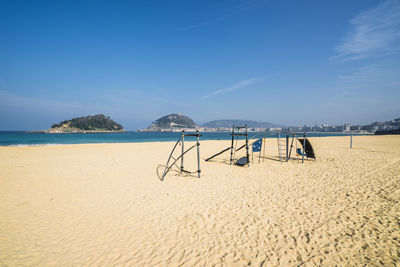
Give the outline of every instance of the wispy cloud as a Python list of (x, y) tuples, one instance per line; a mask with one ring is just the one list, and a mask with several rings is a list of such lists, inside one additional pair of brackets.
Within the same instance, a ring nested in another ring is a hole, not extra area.
[(257, 3), (252, 2), (252, 3), (243, 5), (238, 7), (229, 13), (223, 14), (221, 15), (199, 23), (183, 27), (176, 29), (179, 30), (188, 30), (201, 27), (218, 22), (226, 19), (233, 16), (239, 15), (245, 11), (257, 5), (259, 3)]
[(347, 71), (343, 74), (338, 76), (331, 87), (325, 88), (325, 90), (330, 92), (330, 95), (361, 95), (374, 96), (379, 94), (387, 96), (389, 98), (393, 97), (393, 92), (397, 92), (400, 85), (400, 70), (396, 66), (396, 62), (392, 62), (384, 61), (386, 62), (375, 63), (359, 67), (352, 71)]
[(396, 63), (381, 62), (380, 64), (376, 63), (364, 66), (348, 74), (339, 76), (337, 82), (338, 87), (343, 89), (352, 90), (359, 90), (360, 92), (364, 92), (369, 90), (378, 93), (383, 94), (383, 92), (388, 93), (388, 90), (394, 90), (398, 91), (398, 87), (400, 83), (400, 70), (396, 67)]
[(337, 55), (331, 58), (332, 60), (339, 61), (344, 61), (355, 60), (392, 54), (399, 51), (400, 31), (400, 0), (387, 0), (374, 8), (363, 12), (359, 14), (350, 21), (351, 29), (342, 42), (336, 48)]
[(254, 83), (259, 79), (256, 78), (250, 78), (236, 83), (233, 85), (229, 87), (217, 90), (203, 97), (204, 99), (210, 97), (223, 93), (239, 90), (240, 89), (250, 85)]

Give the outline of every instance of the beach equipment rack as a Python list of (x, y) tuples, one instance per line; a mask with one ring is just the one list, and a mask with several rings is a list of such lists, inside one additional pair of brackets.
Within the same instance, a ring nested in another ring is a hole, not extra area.
[[(231, 146), (226, 148), (219, 152), (211, 156), (204, 161), (208, 161), (230, 150), (230, 164), (231, 166), (234, 160), (236, 152), (242, 150), (240, 149), (246, 148), (246, 156), (243, 157), (239, 159), (235, 162), (235, 165), (243, 166), (247, 164), (248, 167), (250, 163), (249, 156), (249, 144), (248, 131), (248, 127), (247, 125), (243, 126), (237, 126), (233, 125), (232, 127), (231, 136)], [(237, 143), (239, 136), (244, 136), (245, 138), (245, 143), (241, 147), (237, 148)], [(243, 130), (244, 128), (244, 132), (239, 132), (237, 131)], [(236, 144), (235, 141), (235, 136), (236, 138)]]
[[(291, 159), (292, 149), (295, 148), (296, 156), (301, 156), (302, 163), (304, 163), (305, 156), (307, 159), (311, 158), (316, 160), (315, 153), (310, 141), (307, 137), (305, 131), (301, 139), (293, 132), (286, 132), (286, 139), (281, 138), (281, 133), (277, 131), (277, 137), (279, 158), (282, 163), (284, 160), (284, 153), (286, 154), (285, 159), (286, 162)], [(300, 143), (301, 147), (299, 148), (297, 147), (297, 143)], [(291, 137), (290, 147), (289, 145), (289, 141)]]
[[(200, 139), (199, 139), (201, 135), (198, 130), (193, 134), (189, 133), (185, 133), (184, 129), (181, 136), (179, 139), (175, 144), (169, 156), (162, 175), (163, 176), (159, 177), (162, 182), (169, 171), (170, 171), (173, 166), (175, 166), (179, 169), (181, 173), (185, 173), (190, 174), (197, 173), (197, 177), (200, 178), (201, 169), (200, 168)], [(184, 155), (194, 148), (195, 147), (197, 147), (197, 171), (192, 171), (194, 172), (189, 171), (184, 168)], [(196, 137), (196, 141), (194, 145), (185, 150), (185, 137)], [(174, 152), (177, 147), (178, 144), (181, 144), (181, 151), (180, 155), (176, 158), (173, 156)], [(180, 159), (180, 166), (177, 165), (177, 163)]]

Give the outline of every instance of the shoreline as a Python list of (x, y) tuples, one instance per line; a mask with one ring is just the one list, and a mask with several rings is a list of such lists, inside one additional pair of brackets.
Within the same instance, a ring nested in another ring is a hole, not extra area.
[[(14, 130), (3, 130), (5, 131), (0, 131), (0, 133), (34, 133), (69, 134), (81, 134), (85, 133), (89, 134), (96, 133), (167, 133), (165, 134), (172, 133), (180, 133), (183, 131), (139, 131), (135, 130), (115, 131), (108, 131), (110, 132), (104, 131), (82, 132), (52, 132), (42, 131), (18, 130), (12, 131)], [(326, 134), (349, 135), (375, 135), (375, 133), (373, 132), (367, 132), (363, 133), (357, 132), (305, 132), (307, 134)], [(198, 131), (201, 133), (226, 133), (230, 134), (232, 132), (228, 131)], [(249, 135), (251, 133), (257, 133), (276, 134), (276, 132), (266, 131), (248, 131)], [(304, 132), (291, 132), (289, 133), (303, 134)], [(190, 133), (194, 133), (197, 131), (184, 131)], [(287, 132), (281, 132), (281, 134), (285, 134)]]
[[(68, 145), (91, 144), (120, 144), (143, 143), (157, 143), (176, 142), (179, 137), (177, 132), (177, 138), (170, 140), (136, 140), (128, 141), (124, 140), (120, 142), (121, 141), (113, 141), (111, 138), (110, 141), (92, 142), (82, 142), (78, 143), (74, 142), (68, 143), (55, 143), (57, 142), (40, 143), (26, 144), (28, 143), (8, 144), (0, 144), (0, 147), (12, 147), (35, 146), (45, 146)], [(350, 134), (325, 133), (322, 133), (326, 135), (318, 135), (315, 133), (311, 132), (312, 136), (307, 136), (307, 138), (313, 138), (336, 137), (347, 137), (352, 135)], [(222, 141), (231, 140), (230, 137), (221, 137), (216, 139), (216, 137), (209, 138), (200, 138), (200, 141)], [(377, 135), (371, 134), (351, 134), (354, 136), (375, 136)], [(262, 138), (271, 139), (276, 139), (276, 136), (267, 136)], [(249, 140), (257, 139), (262, 137), (253, 138), (250, 133)], [(298, 135), (298, 137), (302, 137), (302, 135)], [(86, 139), (89, 140), (91, 139)]]

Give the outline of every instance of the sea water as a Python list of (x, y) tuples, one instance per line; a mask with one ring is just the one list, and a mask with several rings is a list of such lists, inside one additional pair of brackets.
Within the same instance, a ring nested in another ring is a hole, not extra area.
[[(75, 144), (98, 143), (124, 143), (147, 142), (160, 142), (177, 141), (182, 134), (178, 132), (137, 132), (131, 131), (119, 133), (61, 133), (57, 134), (51, 133), (32, 133), (24, 131), (0, 131), (0, 146), (21, 145), (41, 145), (64, 144)], [(229, 140), (231, 137), (229, 132), (203, 132), (200, 140)], [(249, 138), (276, 138), (276, 133), (264, 132), (249, 132)], [(347, 136), (351, 134), (333, 133), (307, 133), (307, 137), (340, 136)], [(194, 137), (186, 137), (185, 140), (194, 140)], [(303, 133), (299, 133), (298, 136), (301, 137)], [(280, 137), (285, 137), (282, 133)], [(242, 136), (240, 139), (244, 139)]]

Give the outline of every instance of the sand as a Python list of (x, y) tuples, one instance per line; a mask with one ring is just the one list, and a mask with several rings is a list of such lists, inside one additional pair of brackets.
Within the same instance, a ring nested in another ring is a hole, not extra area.
[[(400, 136), (356, 136), (354, 140), (353, 150), (349, 150), (349, 137), (310, 138), (317, 156), (317, 161), (307, 161), (303, 164), (296, 160), (283, 163), (277, 161), (277, 139), (267, 139), (267, 158), (243, 168), (226, 164), (229, 154), (224, 154), (213, 162), (204, 162), (205, 158), (229, 145), (229, 141), (201, 141), (202, 178), (171, 172), (162, 183), (156, 175), (157, 166), (165, 162), (174, 143), (93, 144), (20, 147), (0, 147), (0, 266), (7, 266), (203, 266), (259, 266), (338, 265), (342, 266), (367, 265), (397, 265), (400, 260)], [(196, 170), (195, 152), (185, 157), (185, 167)]]

